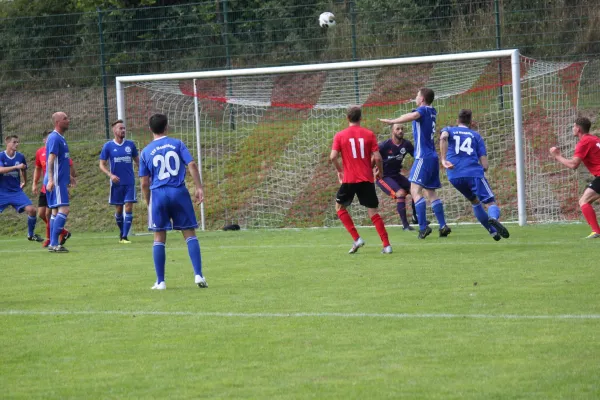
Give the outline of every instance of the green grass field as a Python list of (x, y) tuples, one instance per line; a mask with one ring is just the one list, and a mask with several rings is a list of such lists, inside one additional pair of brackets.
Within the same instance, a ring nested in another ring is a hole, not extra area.
[(397, 227), (389, 228), (394, 254), (384, 255), (374, 228), (359, 229), (368, 244), (355, 255), (346, 254), (352, 242), (344, 229), (322, 229), (199, 233), (208, 290), (195, 287), (185, 244), (178, 233), (169, 234), (167, 248), (167, 291), (153, 291), (152, 236), (136, 236), (132, 245), (120, 245), (109, 234), (75, 234), (67, 244), (70, 254), (50, 254), (21, 238), (0, 239), (1, 288), (0, 305), (0, 397), (13, 399), (119, 398), (385, 399), (575, 399), (600, 397), (600, 280), (598, 259), (600, 241), (581, 239), (589, 233), (587, 225), (510, 226), (512, 238), (495, 243), (479, 226), (461, 225), (446, 240), (433, 235), (423, 241)]

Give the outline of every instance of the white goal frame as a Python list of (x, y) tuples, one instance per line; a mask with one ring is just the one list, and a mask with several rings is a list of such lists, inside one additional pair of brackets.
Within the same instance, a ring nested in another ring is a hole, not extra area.
[[(514, 137), (515, 141), (515, 160), (518, 208), (518, 222), (521, 227), (527, 224), (525, 177), (525, 163), (523, 139), (523, 120), (522, 113), (521, 90), (520, 54), (518, 49), (426, 56), (345, 62), (328, 63), (291, 66), (236, 69), (211, 71), (123, 76), (116, 77), (116, 93), (118, 118), (126, 121), (125, 92), (125, 84), (146, 81), (187, 80), (207, 78), (231, 77), (265, 75), (335, 70), (415, 64), (435, 63), (447, 61), (463, 61), (479, 59), (504, 58), (511, 57), (511, 63)], [(200, 125), (197, 118), (197, 104), (196, 107), (196, 135), (199, 167), (201, 171)], [(204, 211), (201, 207), (202, 229), (204, 229)]]

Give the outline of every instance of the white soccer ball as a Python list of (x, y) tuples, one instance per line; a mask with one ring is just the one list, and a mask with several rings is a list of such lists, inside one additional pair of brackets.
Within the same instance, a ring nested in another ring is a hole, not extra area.
[(327, 28), (332, 27), (336, 25), (335, 16), (333, 13), (329, 12), (323, 12), (319, 17), (319, 25), (323, 28)]

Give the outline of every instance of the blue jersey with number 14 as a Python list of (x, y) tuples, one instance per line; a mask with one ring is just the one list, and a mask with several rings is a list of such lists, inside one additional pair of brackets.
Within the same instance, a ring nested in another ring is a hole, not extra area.
[(186, 165), (193, 161), (193, 158), (185, 145), (181, 140), (164, 136), (153, 141), (142, 150), (140, 158), (139, 177), (150, 176), (150, 189), (153, 189), (165, 186), (178, 187), (185, 184), (186, 169)]
[(482, 166), (479, 161), (479, 157), (488, 155), (486, 149), (483, 139), (479, 133), (466, 127), (459, 126), (447, 127), (440, 132), (448, 132), (448, 149), (446, 159), (455, 166), (451, 169), (447, 169), (447, 174), (449, 179), (468, 177), (479, 178), (484, 176), (484, 171)]

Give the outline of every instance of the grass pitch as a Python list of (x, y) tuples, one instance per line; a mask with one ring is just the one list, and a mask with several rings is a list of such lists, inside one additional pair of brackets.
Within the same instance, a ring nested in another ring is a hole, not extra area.
[(37, 245), (20, 238), (0, 239), (1, 288), (0, 305), (0, 385), (3, 397), (28, 399), (107, 398), (398, 399), (600, 398), (600, 309), (599, 240), (582, 240), (589, 232), (585, 225), (549, 225), (520, 228), (511, 225), (511, 239), (494, 242), (479, 226), (454, 226), (451, 236), (442, 240), (435, 233), (424, 241), (395, 227), (388, 229), (395, 253), (383, 256), (375, 229), (358, 228), (367, 243), (355, 256), (346, 254), (352, 243), (344, 229), (322, 229), (199, 233), (208, 289), (202, 290), (193, 285), (193, 275), (184, 241), (179, 234), (169, 234), (167, 244), (166, 291), (150, 291), (154, 278), (150, 236), (134, 237), (132, 245), (121, 245), (105, 234), (76, 234), (67, 243), (70, 254), (48, 254)]

